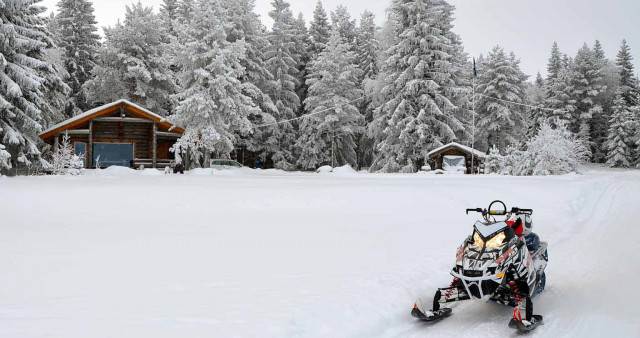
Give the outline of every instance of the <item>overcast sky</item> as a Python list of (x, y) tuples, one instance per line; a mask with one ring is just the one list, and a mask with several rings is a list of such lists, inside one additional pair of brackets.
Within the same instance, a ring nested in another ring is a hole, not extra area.
[[(640, 30), (637, 21), (640, 17), (640, 0), (449, 0), (456, 8), (455, 31), (462, 36), (465, 48), (470, 54), (475, 56), (488, 51), (498, 43), (508, 51), (514, 51), (522, 61), (522, 68), (528, 75), (534, 75), (539, 71), (544, 75), (552, 43), (557, 40), (563, 52), (574, 55), (585, 41), (592, 46), (595, 39), (599, 39), (604, 46), (608, 58), (613, 59), (617, 53), (622, 39), (627, 39), (635, 59), (636, 70), (640, 68)], [(376, 15), (380, 24), (384, 20), (385, 10), (391, 0), (323, 0), (324, 9), (329, 12), (339, 4), (344, 4), (350, 11), (353, 17), (359, 19), (361, 11), (368, 9)], [(135, 0), (93, 0), (96, 16), (100, 27), (114, 25), (118, 19), (124, 17), (125, 6)], [(295, 14), (302, 12), (307, 23), (312, 19), (313, 11), (317, 0), (290, 0), (291, 7)], [(271, 7), (270, 0), (256, 0), (256, 10), (268, 28), (273, 24), (267, 14)], [(162, 0), (141, 0), (142, 4), (152, 6), (157, 10)], [(49, 8), (55, 8), (58, 0), (44, 0), (42, 3)]]

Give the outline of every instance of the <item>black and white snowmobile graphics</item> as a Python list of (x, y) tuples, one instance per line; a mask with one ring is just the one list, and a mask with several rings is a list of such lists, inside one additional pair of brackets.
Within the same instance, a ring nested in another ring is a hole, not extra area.
[[(542, 316), (533, 314), (532, 297), (542, 291), (545, 281), (544, 270), (547, 263), (547, 243), (541, 242), (535, 252), (529, 252), (524, 238), (516, 233), (521, 228), (522, 216), (529, 216), (534, 212), (530, 209), (513, 208), (508, 213), (504, 202), (494, 200), (487, 209), (467, 209), (467, 215), (470, 211), (482, 213), (483, 220), (475, 223), (473, 232), (457, 250), (456, 263), (450, 274), (454, 277), (449, 287), (436, 290), (431, 311), (426, 309), (421, 299), (415, 302), (411, 315), (425, 321), (435, 321), (450, 315), (452, 311), (450, 308), (441, 308), (441, 304), (473, 299), (495, 302), (514, 307), (514, 314), (508, 326), (523, 331), (531, 330), (542, 322)], [(497, 221), (495, 216), (505, 216), (504, 221)]]

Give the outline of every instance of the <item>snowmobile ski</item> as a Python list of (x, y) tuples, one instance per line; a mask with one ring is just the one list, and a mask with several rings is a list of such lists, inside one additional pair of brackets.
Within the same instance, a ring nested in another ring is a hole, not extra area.
[(448, 316), (452, 313), (452, 309), (448, 308), (442, 308), (436, 311), (428, 311), (427, 314), (423, 313), (416, 305), (413, 309), (411, 315), (416, 318), (426, 322), (434, 322), (439, 320)]
[(527, 332), (532, 330), (542, 323), (543, 319), (544, 318), (540, 315), (534, 315), (532, 316), (534, 320), (532, 323), (525, 320), (521, 321), (513, 317), (509, 323), (509, 327), (513, 329), (516, 329), (521, 332)]

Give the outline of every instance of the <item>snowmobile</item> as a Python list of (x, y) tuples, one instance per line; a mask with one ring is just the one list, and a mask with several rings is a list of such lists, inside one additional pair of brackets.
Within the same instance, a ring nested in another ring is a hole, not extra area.
[[(429, 322), (437, 321), (452, 314), (452, 309), (439, 305), (472, 299), (480, 299), (514, 307), (513, 317), (509, 323), (509, 327), (521, 331), (530, 331), (542, 323), (542, 316), (533, 314), (533, 304), (530, 299), (541, 292), (545, 283), (544, 270), (548, 261), (546, 241), (541, 243), (535, 252), (529, 252), (524, 239), (515, 232), (522, 221), (522, 216), (530, 217), (534, 210), (514, 207), (509, 211), (503, 201), (493, 201), (487, 209), (478, 208), (467, 209), (465, 213), (474, 212), (481, 213), (483, 220), (475, 223), (473, 232), (457, 250), (456, 263), (450, 274), (454, 277), (449, 287), (438, 289), (435, 294), (431, 311), (426, 311), (421, 299), (415, 302), (411, 313), (413, 317)], [(503, 216), (504, 220), (495, 219)]]

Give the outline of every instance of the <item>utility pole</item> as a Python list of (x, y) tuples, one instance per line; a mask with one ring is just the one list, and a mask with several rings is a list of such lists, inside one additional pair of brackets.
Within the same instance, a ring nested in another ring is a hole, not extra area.
[(475, 107), (475, 83), (476, 79), (475, 70), (475, 59), (474, 62), (474, 76), (472, 82), (472, 90), (473, 94), (472, 103), (472, 109), (473, 113), (472, 120), (472, 143), (471, 147), (472, 149), (472, 153), (471, 174), (474, 175), (475, 173), (474, 167), (475, 153), (475, 114), (476, 116)]

